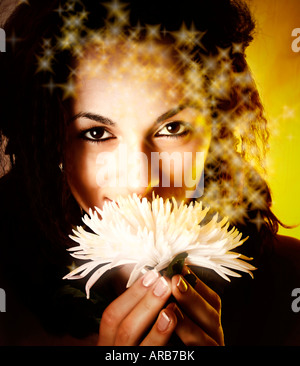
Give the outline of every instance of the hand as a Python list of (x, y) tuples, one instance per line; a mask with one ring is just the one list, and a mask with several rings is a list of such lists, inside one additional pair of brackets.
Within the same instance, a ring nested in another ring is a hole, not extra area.
[[(221, 322), (221, 302), (218, 295), (201, 281), (197, 277), (188, 267), (184, 266), (182, 275), (176, 275), (172, 277), (172, 294), (178, 302), (169, 305), (167, 309), (175, 312), (177, 320), (176, 332), (183, 343), (189, 346), (210, 345), (224, 345), (224, 337)], [(187, 275), (194, 280), (193, 286), (183, 277)]]
[(170, 308), (163, 309), (164, 306), (171, 294), (171, 280), (164, 278), (154, 271), (150, 271), (141, 278), (136, 281), (131, 287), (124, 292), (106, 308), (101, 319), (98, 345), (103, 346), (127, 346), (143, 345), (162, 346), (167, 344), (177, 324), (177, 319), (175, 313)]
[[(218, 295), (197, 278), (188, 268), (184, 266), (183, 275), (190, 274), (197, 280), (193, 288), (182, 276), (176, 275), (170, 280), (163, 277), (154, 271), (149, 272), (141, 278), (108, 306), (104, 311), (100, 326), (98, 345), (103, 346), (133, 345), (158, 346), (167, 345), (173, 332), (176, 331), (177, 334), (186, 345), (224, 345), (224, 339), (220, 319), (221, 304)], [(177, 303), (171, 303), (165, 309), (164, 306), (172, 293), (176, 299)]]

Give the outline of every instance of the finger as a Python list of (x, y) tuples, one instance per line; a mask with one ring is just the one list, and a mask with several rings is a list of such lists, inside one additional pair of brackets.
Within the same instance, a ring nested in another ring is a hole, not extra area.
[(188, 317), (200, 327), (207, 334), (215, 339), (219, 339), (222, 331), (220, 313), (213, 307), (190, 285), (184, 279), (181, 275), (175, 275), (172, 279), (172, 292), (179, 304), (181, 309), (186, 313)]
[(170, 309), (175, 313), (177, 321), (176, 329), (176, 333), (178, 336), (186, 346), (215, 346), (220, 345), (211, 337), (200, 327), (195, 323), (184, 313), (180, 310), (176, 304), (171, 304)]
[(152, 287), (140, 301), (136, 305), (121, 323), (116, 334), (115, 345), (131, 346), (138, 345), (146, 330), (149, 329), (156, 319), (158, 314), (171, 294), (171, 281), (163, 277), (159, 277)]
[(167, 308), (161, 311), (159, 315), (157, 320), (153, 326), (151, 330), (140, 345), (143, 346), (163, 346), (167, 344), (177, 324), (177, 319), (175, 314), (172, 310), (167, 307)]
[(98, 345), (105, 346), (113, 345), (114, 343), (116, 334), (119, 326), (122, 321), (145, 295), (158, 278), (159, 274), (155, 271), (149, 271), (143, 276), (139, 279), (128, 289), (108, 306), (103, 313), (100, 324), (99, 339)]
[(189, 283), (211, 306), (215, 308), (218, 313), (221, 309), (221, 301), (219, 295), (215, 292), (198, 278), (195, 274), (189, 267), (185, 266), (184, 267), (182, 273), (183, 276)]

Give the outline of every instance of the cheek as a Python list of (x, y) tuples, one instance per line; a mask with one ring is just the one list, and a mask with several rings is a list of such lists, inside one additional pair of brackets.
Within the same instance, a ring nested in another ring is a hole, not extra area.
[(170, 161), (164, 160), (162, 166), (163, 174), (165, 175), (170, 174), (171, 187), (176, 187), (177, 193), (181, 195), (181, 197), (185, 199), (192, 198), (199, 198), (202, 196), (204, 188), (204, 180), (203, 178), (205, 162), (209, 147), (210, 139), (205, 140), (202, 138), (190, 143), (184, 147), (184, 151), (178, 152), (174, 153), (174, 159)]
[(66, 160), (65, 164), (68, 183), (72, 193), (79, 204), (84, 210), (88, 210), (90, 207), (99, 206), (101, 205), (100, 190), (96, 180), (97, 168), (97, 153), (89, 151), (84, 148), (84, 144), (77, 146), (80, 144), (74, 144), (67, 148)]
[(161, 166), (161, 172), (162, 172), (160, 185), (164, 187), (177, 187), (179, 188), (184, 186), (184, 179), (183, 181), (184, 175), (184, 153), (178, 152), (174, 152), (170, 153), (164, 152), (160, 154), (162, 159)]
[(184, 183), (185, 187), (191, 188), (195, 188), (201, 178), (202, 173), (203, 174), (204, 170), (205, 152), (201, 151), (199, 151), (195, 152), (185, 153), (184, 156), (183, 170), (184, 176)]

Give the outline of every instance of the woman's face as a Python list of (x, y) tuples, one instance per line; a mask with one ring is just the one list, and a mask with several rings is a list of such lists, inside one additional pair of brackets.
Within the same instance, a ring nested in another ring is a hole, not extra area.
[(166, 46), (138, 44), (115, 46), (101, 52), (94, 49), (86, 53), (84, 60), (79, 63), (76, 73), (76, 95), (74, 99), (71, 121), (68, 126), (65, 166), (65, 170), (72, 193), (79, 204), (85, 211), (96, 206), (102, 208), (104, 201), (117, 200), (119, 195), (125, 196), (134, 193), (151, 199), (153, 191), (164, 198), (175, 197), (178, 201), (201, 196), (201, 188), (200, 183), (203, 172), (204, 162), (210, 143), (210, 128), (201, 111), (188, 97), (182, 86), (184, 82), (184, 74), (176, 70), (176, 60), (169, 55)]

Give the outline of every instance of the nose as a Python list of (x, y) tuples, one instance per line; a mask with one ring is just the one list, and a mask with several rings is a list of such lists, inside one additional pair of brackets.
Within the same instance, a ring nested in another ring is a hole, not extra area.
[(150, 193), (151, 189), (150, 176), (150, 152), (148, 152), (143, 143), (136, 143), (132, 144), (120, 144), (119, 148), (118, 159), (119, 174), (118, 179), (119, 184), (121, 191), (123, 187), (125, 194), (131, 194), (136, 193), (137, 195), (146, 196)]

